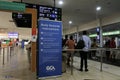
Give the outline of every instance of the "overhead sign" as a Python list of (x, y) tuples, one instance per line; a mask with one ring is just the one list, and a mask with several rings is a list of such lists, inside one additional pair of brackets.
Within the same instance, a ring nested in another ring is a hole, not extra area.
[(8, 38), (18, 38), (19, 34), (18, 36), (18, 32), (8, 32)]
[(9, 10), (16, 11), (20, 11), (24, 12), (25, 10), (25, 4), (21, 3), (17, 3), (5, 1), (0, 1), (0, 10)]
[(38, 31), (39, 37), (38, 35), (39, 41), (39, 48), (38, 52), (39, 50), (38, 61), (38, 77), (40, 78), (45, 77), (56, 76), (61, 75), (62, 69), (62, 65), (61, 67), (62, 61), (61, 62), (62, 48), (62, 42), (61, 44), (62, 40), (62, 22), (58, 21), (60, 22), (54, 21), (44, 20), (40, 20), (39, 23), (39, 33)]

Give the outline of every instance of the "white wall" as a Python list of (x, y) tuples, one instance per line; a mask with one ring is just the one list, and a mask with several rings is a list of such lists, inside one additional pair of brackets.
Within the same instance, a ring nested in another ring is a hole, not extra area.
[(10, 12), (6, 12), (0, 11), (0, 30), (1, 28), (0, 33), (2, 29), (4, 33), (5, 32), (18, 32), (20, 36), (20, 38), (25, 39), (30, 39), (31, 37), (31, 29), (29, 28), (17, 28), (15, 24), (13, 23), (15, 22), (11, 22), (9, 21), (13, 21), (12, 18), (12, 13)]
[(15, 24), (13, 22), (9, 22), (9, 20), (12, 20), (12, 14), (9, 12), (1, 12), (0, 10), (0, 28), (16, 28)]

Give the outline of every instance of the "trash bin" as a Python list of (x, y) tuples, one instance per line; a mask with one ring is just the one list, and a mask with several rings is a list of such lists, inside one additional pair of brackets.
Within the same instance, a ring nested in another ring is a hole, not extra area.
[(66, 72), (66, 63), (67, 57), (66, 56), (62, 54), (62, 73)]

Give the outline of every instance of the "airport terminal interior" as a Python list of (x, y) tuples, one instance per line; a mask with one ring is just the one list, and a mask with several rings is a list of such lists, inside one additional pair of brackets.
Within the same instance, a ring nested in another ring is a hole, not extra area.
[[(120, 80), (120, 0), (0, 0), (0, 80)], [(80, 67), (82, 55), (79, 55), (83, 52), (86, 52), (84, 48), (78, 48), (76, 47), (83, 34), (82, 40), (84, 37), (84, 32), (85, 30), (90, 41), (90, 48), (88, 46), (87, 61), (87, 71), (86, 68), (81, 71)], [(72, 35), (74, 45), (74, 49), (68, 47), (68, 40), (71, 39)], [(67, 63), (69, 59), (69, 64)]]

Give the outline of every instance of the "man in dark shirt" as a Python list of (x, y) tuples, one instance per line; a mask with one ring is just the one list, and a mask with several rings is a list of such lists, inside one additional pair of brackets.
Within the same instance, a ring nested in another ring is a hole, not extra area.
[(68, 35), (65, 35), (65, 39), (63, 39), (62, 43), (62, 47), (64, 47), (66, 42), (68, 39)]

